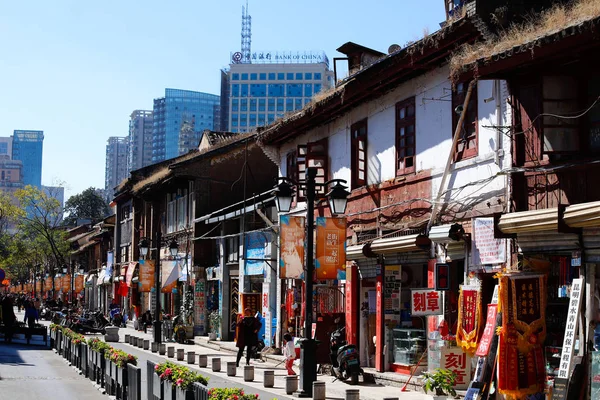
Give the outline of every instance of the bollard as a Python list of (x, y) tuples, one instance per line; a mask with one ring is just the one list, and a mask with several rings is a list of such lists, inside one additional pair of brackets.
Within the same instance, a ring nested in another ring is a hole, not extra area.
[(177, 349), (177, 360), (179, 361), (183, 361), (184, 359), (184, 349)]
[(143, 349), (145, 350), (149, 350), (150, 346), (150, 341), (148, 340), (143, 340)]
[(227, 376), (236, 376), (236, 368), (237, 370), (236, 362), (227, 362)]
[(129, 335), (127, 343), (132, 344), (133, 342), (134, 337), (131, 335)]
[(387, 397), (385, 398), (381, 399), (383, 400), (399, 400), (399, 398), (397, 397)]
[(151, 349), (152, 353), (154, 353), (158, 352), (158, 343), (154, 342), (152, 342), (151, 345)]
[(137, 338), (137, 342), (136, 344), (138, 348), (142, 348), (143, 346), (143, 338)]
[(326, 398), (326, 391), (325, 382), (320, 381), (316, 381), (314, 382), (313, 383), (313, 399), (316, 400), (325, 400)]
[(212, 371), (215, 372), (219, 372), (221, 369), (221, 359), (219, 358), (212, 358)]
[(346, 393), (345, 400), (360, 400), (360, 398), (359, 389), (346, 389)]
[(159, 345), (159, 355), (165, 355), (166, 351), (166, 344), (162, 343), (160, 344)]
[(124, 339), (125, 343), (130, 343), (130, 336), (129, 334), (125, 334), (125, 338)]
[(244, 366), (244, 381), (248, 382), (252, 382), (254, 379), (254, 367), (252, 366)]
[(298, 377), (296, 376), (286, 376), (285, 379), (285, 386), (286, 394), (290, 395), (297, 391), (298, 389)]
[(203, 368), (207, 367), (207, 363), (208, 359), (207, 355), (199, 355), (199, 367), (203, 367)]
[(190, 364), (194, 364), (195, 362), (195, 352), (191, 351), (190, 350), (187, 354), (187, 363)]
[(265, 370), (264, 373), (263, 386), (267, 388), (271, 388), (274, 387), (274, 371), (272, 370)]
[(169, 358), (173, 358), (175, 354), (175, 348), (173, 346), (169, 346), (167, 349), (167, 355)]

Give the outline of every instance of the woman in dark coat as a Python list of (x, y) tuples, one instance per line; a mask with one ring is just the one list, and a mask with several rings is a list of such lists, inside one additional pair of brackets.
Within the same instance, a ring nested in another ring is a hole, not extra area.
[(259, 321), (252, 315), (250, 308), (246, 308), (244, 311), (245, 316), (243, 318), (239, 318), (236, 328), (236, 346), (239, 348), (237, 356), (236, 364), (238, 367), (243, 354), (244, 348), (246, 348), (246, 365), (250, 365), (250, 360), (253, 348), (258, 342), (258, 332), (261, 326)]
[(6, 296), (2, 303), (2, 320), (5, 327), (5, 336), (4, 340), (9, 343), (12, 342), (13, 328), (14, 323), (16, 319), (14, 312), (14, 307), (10, 296)]

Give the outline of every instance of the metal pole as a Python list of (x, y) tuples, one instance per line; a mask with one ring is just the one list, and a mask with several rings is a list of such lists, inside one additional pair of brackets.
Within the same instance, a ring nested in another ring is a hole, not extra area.
[(315, 178), (317, 173), (317, 169), (313, 167), (309, 167), (306, 171), (307, 226), (306, 255), (305, 288), (305, 310), (304, 339), (301, 343), (300, 372), (300, 386), (298, 394), (299, 397), (312, 397), (313, 382), (315, 382), (317, 377), (316, 358), (316, 343), (312, 335), (313, 292), (314, 260), (313, 256), (314, 242), (314, 205), (316, 194), (316, 185)]
[(160, 291), (161, 287), (160, 282), (160, 255), (162, 235), (161, 232), (160, 225), (157, 225), (156, 236), (155, 242), (156, 246), (155, 271), (155, 295), (156, 297), (155, 306), (154, 335), (154, 342), (159, 344), (162, 343), (160, 314), (161, 310), (160, 299)]

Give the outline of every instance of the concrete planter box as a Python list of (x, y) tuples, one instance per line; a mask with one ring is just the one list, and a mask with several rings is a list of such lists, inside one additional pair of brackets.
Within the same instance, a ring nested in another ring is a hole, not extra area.
[(190, 389), (184, 390), (176, 386), (175, 391), (175, 400), (194, 400), (194, 391)]
[(153, 378), (152, 393), (154, 396), (160, 399), (163, 399), (163, 383), (159, 375), (155, 373)]
[(176, 396), (175, 391), (176, 386), (169, 381), (163, 381), (164, 391), (162, 400), (175, 400)]

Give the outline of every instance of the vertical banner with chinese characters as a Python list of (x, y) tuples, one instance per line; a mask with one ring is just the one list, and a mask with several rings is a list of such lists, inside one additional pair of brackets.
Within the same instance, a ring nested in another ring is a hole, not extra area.
[(194, 291), (194, 318), (195, 326), (194, 330), (196, 334), (201, 335), (205, 334), (206, 330), (205, 327), (206, 322), (205, 318), (206, 310), (206, 296), (205, 292), (206, 284), (206, 280), (200, 279), (195, 282)]
[(573, 356), (573, 352), (575, 345), (576, 338), (575, 335), (576, 333), (581, 305), (581, 298), (583, 283), (583, 278), (573, 279), (571, 290), (571, 294), (564, 337), (561, 357), (561, 361), (559, 369), (558, 377), (561, 378), (569, 379)]
[(441, 292), (431, 289), (411, 289), (411, 316), (418, 316), (439, 315), (443, 314), (442, 297)]
[(497, 304), (489, 304), (488, 306), (487, 317), (485, 327), (477, 348), (476, 355), (479, 357), (485, 357), (488, 355), (493, 337), (495, 333), (497, 312)]
[(139, 267), (139, 292), (151, 292), (155, 285), (155, 264), (154, 260), (140, 260)]
[(441, 356), (440, 367), (454, 372), (456, 375), (455, 389), (466, 389), (468, 386), (471, 379), (471, 357), (461, 349), (456, 347), (443, 347), (441, 350)]
[(304, 274), (304, 253), (305, 231), (305, 218), (294, 216), (280, 216), (280, 278), (302, 279)]
[(62, 290), (64, 293), (68, 293), (70, 290), (71, 279), (71, 275), (69, 274), (65, 274), (67, 275), (63, 275), (62, 280)]
[(84, 276), (82, 275), (77, 275), (75, 278), (75, 292), (79, 294), (80, 293), (83, 291), (84, 285)]
[(345, 247), (346, 235), (346, 218), (334, 218), (318, 217), (316, 220), (316, 253), (315, 264), (317, 279), (335, 279), (342, 280), (346, 279), (346, 273), (345, 269), (346, 263), (346, 251)]
[(458, 306), (458, 320), (456, 336), (457, 345), (461, 347), (467, 354), (472, 355), (476, 352), (481, 318), (481, 300), (479, 287), (467, 286), (461, 285)]
[(518, 398), (523, 398), (528, 395), (544, 391), (546, 378), (545, 359), (542, 349), (546, 334), (545, 318), (546, 298), (546, 275), (505, 275), (500, 277), (499, 296), (503, 320), (502, 324), (503, 328), (499, 336), (498, 371), (498, 389), (501, 394)]

